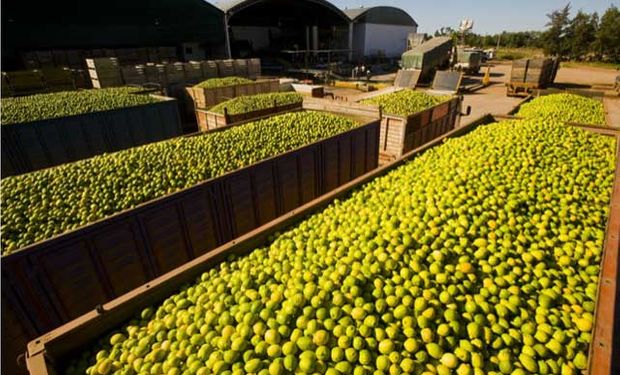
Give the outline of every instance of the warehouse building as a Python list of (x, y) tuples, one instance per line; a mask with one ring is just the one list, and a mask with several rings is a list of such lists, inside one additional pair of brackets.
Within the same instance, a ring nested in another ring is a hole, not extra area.
[(179, 58), (192, 59), (203, 59), (207, 57), (223, 57), (226, 51), (226, 42), (223, 12), (213, 5), (203, 0), (145, 0), (71, 1), (64, 0), (54, 1), (32, 0), (34, 1), (7, 1), (2, 3), (2, 62), (4, 70), (23, 64), (20, 54), (30, 51), (152, 47), (165, 46), (175, 47)]
[(229, 46), (232, 57), (246, 57), (250, 55), (276, 55), (285, 51), (308, 50), (349, 49), (349, 25), (350, 21), (345, 13), (326, 0), (233, 0), (214, 3), (225, 13), (225, 22), (228, 26)]
[(376, 7), (345, 9), (344, 11), (350, 19), (352, 24), (352, 36), (353, 58), (357, 60), (370, 57), (384, 57), (393, 58), (398, 57), (406, 50), (408, 34), (417, 32), (418, 25), (415, 21), (408, 13), (401, 9), (388, 6), (376, 6)]

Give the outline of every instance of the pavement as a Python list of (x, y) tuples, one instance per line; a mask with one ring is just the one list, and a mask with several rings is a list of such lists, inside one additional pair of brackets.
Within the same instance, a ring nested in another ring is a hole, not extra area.
[(606, 113), (607, 119), (607, 124), (612, 127), (620, 129), (620, 98), (618, 97), (614, 98), (610, 97), (603, 98), (604, 104), (607, 114)]

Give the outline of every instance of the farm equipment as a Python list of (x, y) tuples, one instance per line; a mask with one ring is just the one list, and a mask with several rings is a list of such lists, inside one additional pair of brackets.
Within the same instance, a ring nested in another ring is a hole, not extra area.
[(538, 90), (546, 88), (550, 84), (554, 82), (559, 66), (559, 59), (545, 58), (547, 59), (523, 59), (513, 61), (511, 70), (510, 79), (507, 83), (507, 96), (518, 96), (525, 97), (533, 93)]
[(401, 65), (403, 69), (413, 69), (421, 71), (420, 80), (428, 82), (432, 79), (433, 74), (437, 69), (446, 67), (450, 64), (450, 59), (453, 47), (453, 43), (451, 37), (435, 37), (417, 46), (410, 50), (403, 53), (401, 61)]
[(462, 48), (458, 47), (457, 50), (457, 61), (453, 68), (463, 71), (467, 74), (478, 74), (480, 70), (483, 57), (483, 54), (477, 50)]

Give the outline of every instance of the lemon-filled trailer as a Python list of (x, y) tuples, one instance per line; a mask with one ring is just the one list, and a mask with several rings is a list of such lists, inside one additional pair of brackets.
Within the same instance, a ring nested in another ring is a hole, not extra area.
[[(254, 250), (274, 241), (278, 241), (279, 236), (283, 236), (285, 242), (288, 237), (286, 230), (299, 223), (306, 218), (310, 218), (313, 224), (318, 224), (323, 216), (328, 218), (330, 214), (341, 211), (336, 211), (341, 205), (346, 204), (348, 199), (355, 200), (352, 204), (355, 205), (356, 200), (361, 198), (363, 194), (368, 194), (374, 191), (383, 191), (390, 192), (382, 188), (386, 183), (391, 182), (397, 183), (397, 175), (394, 173), (408, 173), (417, 170), (426, 160), (415, 162), (416, 158), (422, 158), (426, 159), (433, 158), (442, 158), (441, 153), (448, 152), (443, 145), (444, 142), (456, 142), (457, 148), (465, 153), (471, 151), (476, 155), (480, 152), (467, 146), (468, 143), (459, 143), (458, 137), (469, 135), (475, 129), (484, 128), (475, 134), (477, 138), (482, 134), (490, 134), (491, 130), (487, 129), (484, 125), (492, 122), (496, 119), (489, 115), (482, 118), (478, 121), (464, 127), (454, 130), (443, 136), (413, 151), (397, 161), (396, 162), (367, 174), (335, 190), (329, 194), (311, 202), (290, 213), (271, 222), (247, 234), (232, 242), (228, 243), (205, 255), (200, 256), (189, 263), (170, 272), (134, 290), (115, 300), (103, 305), (97, 309), (89, 312), (86, 314), (63, 326), (48, 333), (31, 342), (28, 347), (27, 363), (29, 371), (33, 374), (42, 375), (60, 373), (65, 370), (70, 366), (74, 366), (78, 363), (77, 359), (86, 357), (81, 357), (85, 350), (92, 347), (96, 340), (101, 339), (108, 340), (115, 345), (121, 345), (128, 337), (119, 328), (133, 318), (136, 319), (131, 323), (136, 326), (126, 332), (132, 333), (141, 332), (145, 329), (140, 327), (146, 322), (139, 321), (146, 319), (147, 322), (151, 317), (156, 316), (163, 319), (163, 316), (153, 308), (151, 306), (159, 304), (163, 301), (166, 300), (166, 306), (172, 304), (173, 308), (178, 303), (180, 307), (177, 309), (185, 309), (189, 306), (193, 306), (194, 302), (192, 302), (196, 296), (192, 294), (187, 294), (187, 299), (182, 296), (177, 296), (173, 299), (165, 300), (175, 293), (182, 289), (188, 293), (192, 293), (197, 290), (195, 285), (187, 288), (188, 284), (196, 282), (204, 282), (208, 283), (210, 279), (218, 279), (219, 272), (229, 273), (236, 269), (229, 267), (217, 269), (219, 264), (223, 262), (231, 262), (231, 256), (235, 256), (236, 261), (242, 261), (240, 257), (250, 255), (256, 252), (264, 252), (264, 250)], [(616, 292), (618, 277), (616, 265), (617, 266), (619, 241), (618, 232), (620, 232), (620, 209), (618, 209), (620, 202), (620, 167), (618, 162), (620, 155), (620, 149), (616, 145), (615, 149), (607, 149), (606, 153), (597, 154), (599, 158), (604, 157), (604, 158), (615, 157), (615, 172), (608, 167), (606, 167), (612, 174), (613, 180), (611, 191), (606, 191), (609, 195), (609, 200), (602, 201), (598, 207), (600, 209), (609, 208), (606, 220), (606, 229), (604, 242), (601, 241), (604, 247), (601, 256), (601, 270), (598, 279), (597, 297), (596, 301), (594, 325), (592, 329), (592, 337), (589, 344), (589, 352), (579, 351), (579, 358), (570, 358), (571, 364), (566, 364), (566, 371), (571, 371), (571, 373), (577, 373), (576, 368), (581, 369), (587, 369), (587, 373), (592, 374), (611, 374), (612, 365), (612, 361), (618, 361), (613, 356), (612, 339), (612, 335), (614, 324), (614, 319), (618, 317), (615, 315), (616, 305)], [(400, 354), (400, 351), (411, 353), (427, 352), (436, 359), (430, 359), (428, 355), (411, 357), (418, 361), (431, 365), (436, 369), (439, 367), (447, 367), (443, 370), (447, 371), (458, 366), (467, 368), (471, 371), (472, 367), (485, 367), (485, 363), (484, 358), (490, 355), (489, 351), (494, 353), (505, 347), (505, 342), (510, 342), (514, 343), (514, 337), (510, 340), (501, 338), (500, 341), (494, 340), (492, 348), (490, 342), (486, 345), (480, 337), (484, 338), (484, 336), (479, 336), (480, 332), (487, 332), (487, 326), (481, 331), (479, 324), (474, 327), (473, 314), (469, 315), (463, 315), (468, 322), (466, 331), (470, 337), (464, 340), (470, 343), (469, 345), (481, 345), (486, 349), (477, 348), (483, 353), (479, 353), (470, 348), (470, 350), (464, 349), (468, 354), (467, 356), (459, 354), (457, 358), (453, 353), (443, 351), (451, 349), (445, 342), (440, 346), (434, 343), (436, 336), (429, 333), (425, 337), (429, 338), (425, 344), (418, 341), (402, 343), (398, 339), (392, 340), (386, 339), (389, 337), (384, 335), (380, 342), (377, 341), (373, 343), (370, 340), (366, 345), (371, 345), (366, 347), (360, 343), (362, 348), (369, 348), (366, 350), (377, 354), (370, 354), (371, 362), (367, 366), (384, 366), (386, 371), (393, 366), (398, 367), (406, 362), (407, 369), (412, 371), (419, 368), (417, 364), (412, 360), (406, 361), (405, 359), (410, 357), (403, 357), (399, 354), (399, 358), (404, 360), (393, 362), (389, 360), (388, 355), (395, 351)], [(440, 304), (437, 295), (431, 296), (429, 294), (428, 299), (420, 300), (416, 299), (414, 304), (412, 300), (412, 307), (403, 309), (405, 313), (403, 316), (400, 305), (398, 309), (381, 310), (390, 314), (384, 315), (386, 320), (394, 322), (394, 319), (408, 319), (408, 310), (411, 314), (411, 309), (415, 310), (416, 317), (423, 309), (425, 314), (419, 316), (426, 316), (432, 313), (426, 311), (433, 307), (441, 312), (446, 308), (451, 310), (465, 302), (460, 300), (453, 300), (457, 296), (442, 293), (439, 297), (441, 301), (445, 301)], [(481, 249), (485, 245), (482, 240), (477, 240), (474, 245), (480, 247), (476, 254), (476, 261), (468, 257), (460, 259), (457, 266), (452, 265), (452, 267), (456, 267), (455, 271), (447, 275), (443, 274), (442, 278), (463, 278), (469, 282), (483, 282), (479, 280), (475, 281), (479, 272), (491, 275), (495, 268), (488, 264), (485, 266), (479, 261), (490, 255)], [(548, 366), (542, 356), (542, 362), (538, 362), (534, 359), (539, 355), (534, 349), (522, 349), (521, 354), (517, 353), (513, 354), (509, 352), (502, 354), (503, 358), (511, 358), (507, 360), (503, 359), (499, 362), (487, 361), (486, 366), (491, 369), (496, 369), (500, 362), (507, 361), (501, 364), (502, 368), (509, 368), (514, 369), (519, 368), (523, 371), (538, 373), (540, 366)], [(335, 319), (342, 317), (353, 320), (347, 320), (348, 324), (354, 323), (358, 320), (365, 321), (366, 314), (375, 313), (372, 305), (367, 308), (359, 307), (364, 305), (358, 305), (358, 307), (351, 306), (340, 313), (348, 315), (338, 315), (334, 309)], [(266, 360), (260, 360), (262, 354), (250, 354), (248, 358), (244, 357), (238, 368), (250, 372), (257, 371), (261, 368), (266, 368), (272, 365)], [(282, 366), (288, 366), (292, 368), (298, 365), (304, 367), (316, 369), (318, 365), (320, 367), (323, 360), (318, 358), (316, 354), (314, 356), (310, 353), (302, 355), (302, 362), (290, 361), (285, 361), (274, 366), (274, 371)], [(111, 360), (107, 361), (106, 358), (111, 355), (109, 351), (104, 351), (97, 360), (96, 364), (94, 363), (95, 359), (93, 357), (92, 362), (88, 362), (89, 365), (95, 365), (97, 369), (105, 371), (117, 365)], [(620, 140), (620, 135), (617, 131), (606, 129), (598, 129), (585, 126), (582, 130), (599, 133), (603, 136), (609, 137), (615, 141), (617, 145)], [(403, 273), (396, 272), (390, 280), (393, 282), (401, 283), (407, 280), (419, 280), (419, 274)], [(323, 345), (323, 338), (332, 343), (328, 332), (326, 337), (322, 330), (320, 335), (315, 332), (314, 339), (310, 337), (308, 343), (308, 347), (313, 348), (317, 345)], [(270, 331), (268, 336), (266, 330), (270, 327), (265, 327), (264, 330), (255, 331), (252, 333), (250, 328), (250, 334), (256, 335), (255, 332), (265, 332), (265, 341), (273, 342), (278, 342), (278, 338), (285, 337)], [(498, 310), (490, 310), (489, 313), (496, 314), (503, 316), (513, 314), (510, 309), (515, 308), (512, 305), (509, 310), (505, 304), (498, 303)], [(554, 344), (546, 352), (552, 349), (554, 354), (550, 357), (556, 361), (564, 356), (563, 347)], [(415, 263), (424, 263), (427, 261), (439, 262), (443, 259), (440, 255), (440, 251), (435, 251), (432, 255), (433, 261), (423, 258), (411, 260)], [(522, 122), (518, 121), (502, 125), (501, 133), (503, 134), (510, 129), (513, 130), (521, 126)], [(346, 278), (351, 277), (354, 279), (363, 275), (358, 272), (351, 273), (351, 271), (340, 274), (340, 278), (334, 279), (333, 283), (341, 282), (341, 278)], [(570, 128), (566, 131), (571, 134), (559, 135), (570, 140), (574, 134), (581, 137), (588, 137), (590, 136)], [(537, 130), (536, 126), (530, 123), (526, 129), (526, 134), (545, 134)], [(489, 306), (477, 304), (472, 305), (468, 304), (467, 311), (474, 311), (481, 308), (485, 311)], [(269, 293), (269, 301), (273, 300), (279, 303), (283, 300), (279, 298), (279, 292), (274, 292)], [(541, 293), (537, 291), (531, 299), (526, 296), (521, 297), (528, 300), (528, 304), (532, 303), (537, 304), (543, 302), (537, 302), (536, 298)], [(244, 293), (251, 302), (255, 295), (261, 296), (265, 293), (261, 289), (261, 293)], [(340, 365), (340, 361), (338, 367), (344, 369), (351, 369), (358, 365), (344, 364)], [(531, 262), (541, 255), (537, 253), (533, 256), (525, 258), (527, 262)], [(565, 298), (560, 296), (555, 296), (551, 297), (547, 296), (547, 302), (553, 303), (554, 299)], [(553, 335), (553, 340), (563, 340), (561, 332)], [(273, 350), (267, 350), (266, 353), (270, 353), (277, 357), (281, 351)], [(216, 320), (209, 318), (208, 322), (214, 322), (213, 324), (225, 324), (226, 320), (222, 322), (218, 323), (216, 315)], [(532, 137), (527, 139), (523, 145), (528, 144), (532, 147), (533, 141)], [(601, 153), (603, 149), (600, 142), (605, 142), (609, 145), (608, 141), (596, 140), (599, 144), (599, 150)], [(451, 329), (449, 325), (446, 327), (442, 327), (443, 331), (447, 330), (446, 334), (450, 335)], [(554, 235), (549, 235), (549, 232), (544, 232), (542, 236), (548, 236), (549, 240), (553, 240)], [(481, 161), (476, 157), (473, 165), (482, 166)], [(500, 334), (495, 334), (489, 328), (488, 333), (497, 339)], [(401, 337), (403, 332), (396, 330), (393, 334), (397, 337)], [(586, 322), (579, 322), (580, 329), (586, 329)], [(497, 134), (497, 141), (505, 140), (503, 135)], [(493, 280), (489, 278), (489, 282), (484, 281), (487, 288), (491, 288), (490, 284)], [(425, 320), (420, 318), (417, 324), (429, 324)], [(564, 148), (562, 152), (566, 155), (571, 152), (569, 148)], [(553, 134), (564, 134), (565, 130), (556, 130)], [(230, 284), (233, 291), (238, 289), (237, 284)], [(354, 253), (348, 256), (353, 257), (351, 261), (354, 261), (358, 255)], [(393, 263), (389, 264), (384, 261), (384, 267), (393, 267)], [(140, 361), (137, 365), (139, 370), (144, 363), (146, 365), (144, 361)], [(517, 300), (511, 297), (510, 300), (513, 305), (517, 303)], [(378, 269), (373, 268), (370, 272), (380, 272), (381, 267)], [(303, 244), (295, 244), (293, 240), (291, 244), (294, 248)], [(493, 152), (501, 152), (504, 148), (499, 147)], [(389, 239), (386, 239), (383, 246), (389, 246)], [(212, 365), (221, 365), (215, 363), (209, 359), (208, 363)], [(348, 288), (356, 285), (354, 280), (352, 285), (347, 282)], [(374, 283), (376, 290), (378, 285), (372, 279), (368, 282)], [(526, 276), (522, 276), (521, 279), (525, 278), (532, 279), (529, 274)], [(253, 268), (253, 272), (260, 272), (261, 269)], [(345, 293), (343, 297), (346, 304), (348, 300)], [(202, 366), (204, 362), (198, 361), (198, 367)], [(557, 145), (553, 149), (560, 150), (561, 146)], [(597, 279), (588, 276), (590, 282)], [(124, 355), (120, 361), (124, 361), (128, 359)], [(430, 244), (433, 242), (433, 236), (429, 237)], [(265, 265), (258, 267), (273, 267), (273, 265)], [(379, 358), (376, 363), (372, 361), (375, 357)], [(528, 333), (528, 340), (534, 337)], [(433, 213), (432, 209), (428, 214), (438, 216)], [(442, 320), (441, 315), (437, 315), (436, 318)], [(155, 327), (155, 324), (149, 324), (148, 327)], [(221, 341), (222, 345), (230, 345), (225, 342)], [(403, 188), (400, 184), (396, 189), (401, 189)], [(220, 289), (217, 289), (223, 292), (228, 288)], [(378, 288), (379, 294), (384, 289)], [(142, 312), (142, 317), (140, 317), (140, 313), (143, 309), (147, 309)], [(521, 336), (515, 333), (514, 336), (520, 338)], [(542, 334), (535, 336), (542, 339)], [(234, 325), (231, 332), (234, 336)], [(387, 357), (387, 362), (385, 362), (383, 356)], [(358, 202), (363, 205), (365, 200)], [(359, 255), (364, 258), (364, 252)], [(330, 313), (328, 313), (326, 318), (330, 318)], [(367, 324), (373, 324), (369, 319)], [(459, 153), (459, 157), (463, 156), (463, 153)], [(467, 172), (463, 168), (460, 172)], [(437, 191), (438, 195), (444, 191)], [(429, 298), (433, 304), (429, 305)], [(238, 324), (233, 320), (231, 324)], [(231, 330), (227, 328), (221, 332)], [(294, 255), (294, 252), (289, 252), (290, 255)], [(222, 314), (225, 309), (218, 312)], [(415, 330), (412, 332), (416, 338)], [(423, 238), (428, 238), (422, 233)], [(259, 316), (263, 319), (262, 312)], [(325, 315), (320, 315), (323, 320)], [(298, 311), (294, 307), (292, 311)], [(494, 329), (502, 328), (494, 326)], [(142, 349), (138, 348), (137, 350), (141, 352)], [(453, 138), (457, 138), (457, 140), (452, 141)], [(440, 344), (443, 340), (439, 338)], [(372, 214), (372, 211), (365, 213)], [(136, 355), (143, 355), (136, 352)], [(509, 138), (518, 140), (519, 138)], [(459, 148), (459, 144), (464, 145)], [(396, 227), (398, 227), (398, 223), (395, 223)], [(315, 259), (315, 261), (320, 261), (320, 259)], [(500, 288), (496, 284), (495, 288)], [(204, 302), (204, 298), (199, 299)], [(335, 306), (340, 306), (340, 302)], [(432, 312), (436, 315), (436, 310)], [(546, 336), (548, 340), (552, 338)], [(343, 345), (346, 340), (342, 340)], [(584, 350), (582, 345), (580, 350)], [(365, 357), (369, 353), (364, 353)], [(553, 362), (555, 367), (557, 362)], [(240, 322), (244, 319), (235, 321)], [(494, 127), (499, 125), (490, 125)], [(532, 267), (525, 265), (523, 267)], [(522, 292), (526, 294), (531, 292)], [(561, 367), (558, 363), (558, 369)], [(560, 177), (556, 172), (556, 176)], [(440, 210), (438, 214), (442, 214)], [(329, 235), (328, 231), (325, 235)], [(251, 259), (259, 259), (255, 257)], [(327, 261), (326, 257), (323, 261)], [(425, 271), (427, 275), (429, 271)], [(207, 296), (206, 300), (210, 300)], [(395, 317), (397, 313), (399, 317)], [(378, 320), (375, 324), (379, 324)], [(459, 328), (456, 332), (460, 332)], [(94, 355), (93, 351), (90, 355)], [(152, 359), (157, 357), (149, 357)], [(363, 210), (363, 207), (358, 208)], [(283, 346), (286, 343), (282, 342)], [(306, 342), (303, 346), (306, 347)], [(116, 353), (121, 355), (121, 352)], [(224, 366), (227, 366), (225, 361)], [(410, 161), (416, 165), (411, 164)], [(437, 176), (441, 179), (443, 177)], [(465, 333), (465, 326), (463, 330)], [(102, 345), (101, 343), (95, 345)], [(466, 345), (462, 348), (468, 347)], [(153, 349), (156, 351), (160, 349)], [(310, 352), (314, 353), (311, 349)], [(608, 179), (608, 182), (612, 181)], [(496, 342), (498, 346), (495, 346)], [(156, 346), (160, 348), (164, 347)]]
[(349, 113), (381, 118), (381, 125), (379, 145), (380, 159), (381, 164), (388, 163), (397, 159), (414, 149), (443, 135), (459, 126), (461, 116), (470, 112), (462, 113), (462, 96), (451, 96), (394, 87), (390, 87), (358, 96), (353, 101), (345, 102), (325, 99), (309, 98), (304, 99), (304, 108), (309, 109), (329, 110), (338, 108), (346, 109)]
[(13, 98), (3, 98), (1, 163), (3, 177), (22, 174), (107, 153), (126, 149), (183, 135), (176, 99), (155, 95), (132, 88), (110, 88), (110, 89), (61, 92)]
[[(1, 257), (2, 277), (3, 334), (13, 339), (3, 344), (3, 364), (14, 364), (17, 354), (24, 351), (27, 341), (72, 320), (89, 311), (220, 246), (376, 168), (378, 163), (379, 120), (370, 120), (365, 122), (352, 122), (354, 126), (345, 131), (333, 132), (314, 141), (205, 180), (191, 186), (142, 203), (51, 237), (29, 244)], [(261, 125), (243, 124), (166, 142), (195, 144), (202, 136), (221, 138), (230, 131), (240, 138), (247, 137), (247, 126), (251, 126), (256, 137), (267, 133), (271, 119), (266, 119)], [(316, 118), (339, 119), (338, 125), (351, 120), (328, 114), (297, 113), (283, 116), (292, 124), (303, 124), (303, 117), (309, 115), (321, 135), (327, 130)], [(184, 159), (183, 165), (198, 162), (190, 157)], [(220, 156), (225, 163), (229, 153)], [(163, 143), (152, 147), (163, 147)], [(8, 211), (5, 205), (3, 215)]]

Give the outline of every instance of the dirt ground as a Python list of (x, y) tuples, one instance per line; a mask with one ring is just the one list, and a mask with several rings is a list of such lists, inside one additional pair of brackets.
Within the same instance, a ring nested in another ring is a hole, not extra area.
[[(615, 127), (620, 127), (620, 98), (613, 91), (613, 85), (615, 78), (620, 72), (614, 70), (594, 67), (562, 68), (558, 71), (553, 89), (583, 92), (590, 92), (596, 95), (604, 95), (603, 99), (607, 114), (608, 124)], [(469, 93), (464, 93), (463, 112), (468, 106), (472, 107), (470, 115), (461, 117), (461, 126), (466, 125), (489, 113), (494, 114), (507, 114), (523, 100), (522, 98), (506, 96), (506, 88), (505, 83), (510, 72), (511, 67), (510, 63), (497, 63), (492, 65), (490, 76), (491, 85)], [(338, 100), (352, 100), (360, 93), (359, 90), (328, 87), (325, 92), (331, 92)], [(372, 81), (388, 81), (394, 79), (395, 73), (372, 77)], [(468, 82), (482, 81), (484, 68), (478, 76), (467, 77)]]
[[(607, 114), (608, 124), (615, 127), (620, 127), (620, 99), (612, 90), (615, 78), (620, 72), (609, 69), (590, 67), (581, 67), (579, 68), (561, 68), (556, 77), (554, 88), (590, 92), (604, 96), (603, 100)], [(461, 125), (465, 125), (477, 119), (487, 113), (506, 114), (523, 99), (506, 97), (505, 83), (510, 72), (510, 64), (495, 64), (491, 69), (491, 85), (475, 92), (464, 95), (464, 109), (468, 104), (473, 108), (470, 116), (462, 118)]]

